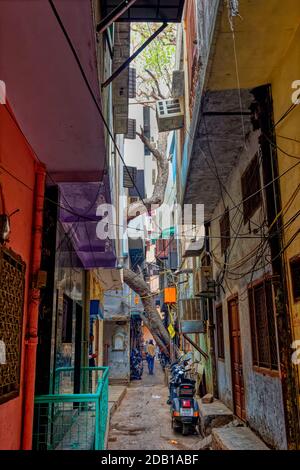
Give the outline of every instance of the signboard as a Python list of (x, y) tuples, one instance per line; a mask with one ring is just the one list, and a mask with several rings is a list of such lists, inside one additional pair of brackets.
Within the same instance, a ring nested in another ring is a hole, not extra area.
[(170, 323), (168, 327), (168, 331), (170, 335), (171, 338), (173, 339), (176, 333), (175, 332), (173, 325)]
[(203, 321), (195, 321), (191, 320), (193, 321), (182, 321), (181, 323), (181, 327), (182, 333), (187, 333), (185, 334), (194, 333), (205, 333), (206, 329), (205, 328), (205, 322)]
[(99, 317), (102, 319), (104, 318), (103, 311), (101, 308), (101, 304), (99, 300), (90, 300), (90, 319), (94, 319), (98, 317)]

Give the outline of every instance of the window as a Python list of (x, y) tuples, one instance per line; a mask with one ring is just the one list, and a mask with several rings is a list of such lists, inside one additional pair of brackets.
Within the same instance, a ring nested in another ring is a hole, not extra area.
[(224, 337), (223, 320), (223, 316), (222, 305), (221, 305), (216, 308), (216, 319), (217, 337), (218, 357), (221, 359), (225, 359)]
[(123, 351), (126, 349), (125, 340), (125, 336), (126, 336), (124, 331), (123, 328), (117, 328), (112, 338), (112, 350), (115, 351)]
[(223, 255), (230, 245), (230, 219), (228, 207), (220, 220), (220, 226), (221, 246), (221, 251), (222, 255)]
[(136, 69), (131, 67), (129, 67), (129, 78), (128, 95), (130, 99), (132, 99), (136, 98)]
[(63, 312), (62, 333), (62, 342), (65, 343), (71, 343), (72, 341), (73, 319), (73, 302), (71, 298), (64, 294), (63, 299)]
[(127, 134), (125, 134), (124, 138), (126, 139), (135, 140), (136, 138), (136, 120), (134, 119), (128, 119), (128, 129)]
[(124, 166), (123, 171), (123, 187), (126, 188), (132, 188), (135, 186), (137, 177), (137, 168), (135, 167)]
[(257, 366), (274, 370), (278, 370), (278, 361), (277, 350), (276, 331), (274, 310), (273, 303), (273, 296), (271, 280), (265, 280), (265, 281), (249, 289), (248, 290), (249, 307), (251, 328), (252, 351), (253, 357), (253, 364)]
[[(148, 106), (144, 106), (143, 109), (143, 128), (145, 137), (146, 137), (150, 140), (151, 133), (150, 132), (150, 109)], [(144, 149), (144, 154), (147, 155), (151, 155), (151, 153), (147, 146), (145, 144)]]
[(300, 256), (298, 256), (298, 257), (291, 260), (290, 263), (290, 267), (292, 283), (293, 297), (295, 302), (300, 300)]
[(261, 204), (261, 195), (260, 168), (258, 155), (257, 153), (247, 168), (243, 175), (241, 180), (242, 188), (242, 195), (244, 202), (243, 201), (244, 223), (246, 223), (250, 219)]
[(0, 250), (0, 307), (0, 355), (0, 403), (3, 403), (19, 395), (20, 383), (21, 339), (22, 333), (23, 311), (25, 276), (25, 265), (19, 256), (12, 251), (1, 247)]

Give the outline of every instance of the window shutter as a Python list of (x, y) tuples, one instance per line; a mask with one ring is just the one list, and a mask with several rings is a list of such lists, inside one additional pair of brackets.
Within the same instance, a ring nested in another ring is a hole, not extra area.
[(268, 279), (248, 290), (249, 306), (252, 344), (253, 360), (253, 364), (257, 366), (274, 370), (278, 370), (278, 362), (277, 347), (276, 330), (274, 310), (273, 299), (272, 284), (270, 279)]
[(136, 120), (134, 119), (128, 119), (128, 131), (126, 135), (125, 136), (124, 135), (125, 139), (135, 140), (136, 138)]
[(291, 260), (290, 263), (290, 269), (291, 273), (292, 285), (294, 301), (299, 301), (300, 299), (300, 258), (296, 258), (298, 259)]
[(225, 212), (220, 221), (220, 226), (221, 246), (221, 251), (222, 255), (223, 255), (230, 245), (230, 223), (229, 212), (228, 207)]
[(242, 177), (241, 181), (243, 200), (244, 223), (247, 223), (261, 204), (261, 195), (260, 166), (258, 156), (258, 154), (256, 154), (247, 168)]
[(123, 187), (126, 188), (132, 188), (135, 186), (136, 182), (137, 168), (135, 167), (130, 167), (126, 166), (128, 167), (124, 167), (123, 174)]
[(136, 98), (136, 69), (132, 67), (130, 67), (129, 70), (129, 98), (132, 99)]

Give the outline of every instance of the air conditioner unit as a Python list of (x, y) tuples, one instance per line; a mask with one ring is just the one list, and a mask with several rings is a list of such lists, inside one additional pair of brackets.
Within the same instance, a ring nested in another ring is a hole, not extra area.
[(180, 299), (179, 302), (181, 314), (181, 320), (186, 321), (199, 321), (203, 322), (204, 320), (204, 314), (203, 309), (201, 303), (201, 299), (196, 298), (193, 298), (189, 299)]
[(215, 283), (213, 279), (212, 266), (202, 266), (198, 272), (196, 274), (195, 293), (196, 297), (199, 297), (214, 298), (216, 294)]
[(178, 129), (184, 127), (184, 111), (183, 100), (179, 99), (170, 99), (168, 100), (162, 100), (157, 102), (156, 110), (157, 116), (158, 128), (159, 132), (165, 132)]

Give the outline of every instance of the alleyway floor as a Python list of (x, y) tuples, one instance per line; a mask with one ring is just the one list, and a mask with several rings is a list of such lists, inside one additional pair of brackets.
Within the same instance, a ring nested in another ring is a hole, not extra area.
[(108, 449), (113, 450), (196, 450), (201, 440), (201, 436), (193, 435), (183, 436), (179, 433), (173, 431), (171, 427), (171, 419), (169, 407), (166, 403), (168, 395), (168, 390), (164, 383), (164, 376), (160, 364), (156, 361), (155, 368), (155, 374), (152, 376), (148, 375), (147, 364), (144, 362), (144, 372), (142, 381), (133, 381), (128, 388), (126, 395), (122, 402), (120, 407), (115, 413), (112, 418), (108, 442)]

